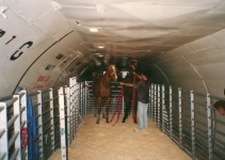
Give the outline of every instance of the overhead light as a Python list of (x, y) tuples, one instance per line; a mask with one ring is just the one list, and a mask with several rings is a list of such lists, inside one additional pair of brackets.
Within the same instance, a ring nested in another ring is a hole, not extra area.
[(98, 28), (93, 27), (88, 29), (90, 30), (88, 31), (93, 32), (98, 32)]
[(103, 46), (98, 46), (98, 48), (103, 49), (105, 47)]
[(0, 14), (5, 20), (7, 18), (5, 14), (3, 13), (9, 8), (5, 6), (0, 6)]

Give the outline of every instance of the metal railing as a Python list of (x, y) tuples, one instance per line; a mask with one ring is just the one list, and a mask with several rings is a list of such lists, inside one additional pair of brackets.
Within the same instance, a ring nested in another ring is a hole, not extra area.
[[(77, 83), (75, 77), (70, 79), (69, 87), (65, 86), (59, 88), (59, 90), (55, 91), (51, 88), (47, 90), (39, 90), (28, 94), (27, 91), (23, 90), (14, 95), (0, 98), (0, 160), (12, 160), (16, 159), (21, 160), (47, 160), (56, 149), (60, 148), (64, 148), (66, 154), (66, 149), (75, 137), (75, 134), (78, 126), (86, 109), (84, 106), (85, 104), (85, 89), (82, 87), (83, 83)], [(62, 151), (62, 159), (66, 157)]]
[[(67, 159), (67, 149), (69, 144), (74, 140), (79, 124), (83, 122), (82, 117), (86, 114), (94, 113), (94, 107), (91, 87), (91, 82), (84, 82), (78, 83), (75, 76), (70, 79), (68, 86), (60, 87), (57, 92), (51, 88), (47, 90), (41, 90), (29, 94), (24, 90), (10, 97), (0, 98), (0, 160), (17, 159), (27, 159), (31, 160), (40, 159), (46, 160), (57, 148), (61, 148), (61, 159)], [(150, 89), (149, 115), (150, 119), (154, 120), (163, 133), (167, 135), (194, 159), (220, 160), (225, 159), (224, 146), (225, 148), (225, 117), (220, 115), (212, 105), (218, 100), (225, 100), (222, 98), (214, 96), (207, 93), (205, 94), (199, 93), (192, 90), (188, 91), (181, 88), (156, 84), (151, 84)], [(117, 110), (116, 102), (122, 87), (113, 85), (113, 93), (111, 101), (111, 113)]]
[(11, 160), (18, 159), (26, 160), (47, 159), (56, 148), (59, 148), (60, 145), (59, 140), (59, 127), (59, 123), (57, 103), (58, 102), (57, 95), (58, 94), (54, 94), (52, 89), (44, 91), (39, 91), (29, 94), (24, 89), (18, 93), (7, 99), (1, 99), (0, 106), (0, 160)]
[(157, 124), (160, 129), (166, 134), (194, 159), (211, 160), (220, 160), (225, 159), (224, 146), (225, 148), (225, 117), (219, 115), (213, 106), (213, 102), (219, 100), (219, 97), (212, 96), (209, 94), (204, 94), (196, 92), (192, 90), (188, 91), (184, 90), (181, 88), (174, 88), (171, 86), (167, 86), (155, 84), (151, 84), (150, 95), (150, 101), (149, 114), (152, 118)]
[(58, 95), (54, 92), (52, 88), (51, 88), (47, 90), (39, 90), (30, 94), (30, 101), (33, 103), (29, 106), (30, 108), (30, 112), (28, 112), (30, 117), (28, 123), (28, 127), (30, 127), (29, 137), (29, 157), (33, 157), (30, 159), (48, 159), (49, 156), (53, 153), (55, 149), (60, 147), (59, 124), (58, 98)]
[(1, 99), (0, 106), (0, 156), (0, 160), (17, 159), (26, 159), (27, 157), (27, 128), (26, 105), (26, 91), (22, 90), (24, 91), (20, 91), (18, 94), (11, 96), (13, 97), (8, 97), (11, 99)]
[(69, 81), (69, 86), (60, 87), (58, 91), (59, 99), (59, 106), (60, 126), (60, 132), (61, 152), (61, 159), (63, 160), (67, 160), (68, 158), (68, 152), (67, 150), (69, 145), (75, 137), (76, 132), (79, 124), (83, 122), (82, 117), (85, 113), (84, 105), (86, 104), (84, 96), (85, 92), (85, 88), (83, 87), (84, 83), (77, 83), (76, 77), (72, 77)]
[[(83, 84), (85, 84), (85, 88), (86, 102), (86, 113), (93, 114), (91, 113), (97, 112), (94, 102), (92, 86), (92, 81), (87, 81)], [(117, 82), (113, 82), (112, 80), (111, 85), (112, 91), (110, 103), (109, 113), (113, 113), (118, 110), (117, 102), (119, 94), (121, 93), (122, 89), (122, 88)], [(122, 112), (124, 109), (124, 103), (122, 103)], [(103, 113), (105, 108), (103, 106), (103, 111), (102, 111)]]

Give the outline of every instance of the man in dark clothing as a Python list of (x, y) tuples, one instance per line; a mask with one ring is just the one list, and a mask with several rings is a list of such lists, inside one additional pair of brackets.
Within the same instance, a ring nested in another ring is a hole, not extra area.
[(136, 89), (137, 93), (137, 99), (138, 103), (137, 108), (137, 123), (138, 127), (133, 130), (137, 131), (148, 128), (148, 115), (147, 115), (149, 99), (149, 84), (148, 79), (146, 73), (142, 72), (141, 75), (138, 75), (138, 74), (134, 72), (133, 74), (134, 74), (142, 81), (140, 81), (135, 84), (130, 83), (126, 83), (120, 82), (120, 86), (121, 85), (129, 87), (134, 87)]
[[(130, 114), (132, 108), (133, 111), (132, 112), (133, 121), (136, 123), (137, 123), (136, 112), (137, 114), (137, 101), (136, 90), (133, 88), (124, 86), (123, 88), (124, 94), (124, 100), (125, 104), (124, 115), (122, 122), (123, 123), (125, 123), (126, 120)], [(136, 71), (137, 67), (137, 61), (135, 60), (131, 60), (129, 68), (129, 74), (128, 72), (126, 76), (122, 81), (125, 83), (137, 83), (137, 81), (139, 81), (133, 73)]]

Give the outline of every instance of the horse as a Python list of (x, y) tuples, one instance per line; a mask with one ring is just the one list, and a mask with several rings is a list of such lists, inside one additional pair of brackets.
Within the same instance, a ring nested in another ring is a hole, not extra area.
[(93, 93), (95, 101), (98, 107), (98, 112), (96, 124), (99, 124), (100, 116), (102, 107), (104, 103), (105, 100), (106, 104), (105, 102), (106, 110), (106, 123), (110, 122), (109, 121), (108, 119), (109, 109), (109, 105), (111, 97), (111, 82), (112, 80), (117, 81), (118, 75), (117, 76), (116, 66), (113, 64), (109, 66), (106, 72), (106, 73), (101, 76), (97, 75), (93, 78), (93, 83), (92, 85), (93, 89)]
[[(103, 75), (103, 74), (98, 72), (94, 72), (92, 75), (93, 82), (92, 85), (93, 92), (94, 104), (94, 117), (98, 116), (96, 115), (97, 113), (97, 107), (98, 103), (97, 90), (98, 84)], [(105, 118), (104, 112), (103, 114), (103, 118)]]

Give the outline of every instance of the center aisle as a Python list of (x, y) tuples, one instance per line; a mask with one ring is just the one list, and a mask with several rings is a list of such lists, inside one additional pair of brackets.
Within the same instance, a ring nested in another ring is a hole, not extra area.
[[(156, 123), (151, 120), (149, 126), (148, 130), (138, 132), (134, 132), (133, 129), (137, 125), (133, 123), (131, 115), (125, 123), (121, 123), (120, 119), (117, 124), (113, 126), (114, 122), (109, 123), (105, 123), (105, 119), (100, 119), (100, 124), (96, 124), (96, 118), (92, 115), (88, 115), (83, 118), (85, 124), (78, 125), (78, 130), (76, 134), (75, 138), (71, 144), (69, 144), (68, 155), (68, 160), (191, 160), (190, 156), (182, 150), (178, 146), (156, 127)], [(61, 154), (59, 149), (48, 159), (53, 160), (61, 160)], [(109, 118), (110, 119), (112, 115), (110, 115)], [(116, 120), (116, 118), (113, 119)]]

